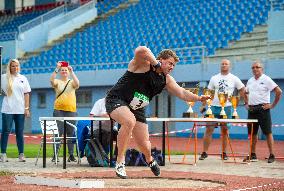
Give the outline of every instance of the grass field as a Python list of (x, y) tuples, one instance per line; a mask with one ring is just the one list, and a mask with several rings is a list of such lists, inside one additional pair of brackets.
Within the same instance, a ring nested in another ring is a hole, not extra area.
[[(40, 145), (38, 144), (25, 144), (24, 151), (25, 157), (28, 158), (36, 158), (38, 151), (40, 147)], [(15, 144), (8, 144), (7, 150), (7, 154), (8, 158), (17, 158), (18, 156), (18, 152), (17, 145)], [(53, 150), (52, 145), (47, 144), (47, 148), (46, 153), (47, 153), (47, 157), (52, 157), (53, 155)], [(185, 152), (175, 151), (171, 150), (171, 155), (183, 155), (184, 153)], [(60, 157), (64, 156), (63, 155), (63, 147), (61, 147), (59, 154)], [(186, 152), (187, 155), (195, 154), (193, 152)], [(41, 157), (42, 155), (42, 149), (40, 155)], [(166, 154), (167, 156), (167, 152), (166, 150)]]
[[(38, 151), (40, 147), (40, 145), (38, 144), (25, 144), (24, 149), (24, 153), (26, 158), (36, 158)], [(16, 144), (8, 144), (7, 150), (7, 154), (8, 158), (17, 158), (18, 156), (18, 149)], [(47, 157), (51, 157), (53, 156), (53, 152), (52, 145), (47, 145), (47, 151), (46, 149)], [(42, 155), (42, 150), (41, 153), (40, 155)]]

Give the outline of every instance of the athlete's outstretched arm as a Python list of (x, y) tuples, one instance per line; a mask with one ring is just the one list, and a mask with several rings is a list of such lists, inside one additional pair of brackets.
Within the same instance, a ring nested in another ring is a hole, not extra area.
[(204, 101), (210, 98), (210, 96), (204, 95), (199, 96), (192, 93), (179, 86), (176, 82), (172, 76), (168, 75), (167, 76), (167, 82), (166, 87), (169, 93), (178, 97), (183, 100), (188, 102), (189, 101)]
[(134, 57), (135, 63), (150, 65), (150, 64), (152, 65), (156, 65), (157, 63), (157, 61), (154, 55), (151, 51), (150, 49), (145, 46), (140, 46), (135, 49), (135, 55)]

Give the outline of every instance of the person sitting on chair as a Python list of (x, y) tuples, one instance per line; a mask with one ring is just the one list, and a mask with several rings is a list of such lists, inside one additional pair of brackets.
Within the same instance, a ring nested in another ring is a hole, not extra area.
[[(78, 129), (79, 149), (81, 154), (80, 155), (82, 158), (84, 155), (84, 151), (86, 143), (86, 140), (90, 139), (90, 134), (91, 121), (89, 120), (80, 120), (77, 125)], [(110, 121), (101, 121), (101, 128), (102, 138), (101, 143), (106, 153), (108, 153), (109, 152), (110, 136), (111, 131), (110, 126), (111, 125)], [(106, 117), (108, 118), (109, 116), (106, 111), (105, 104), (105, 98), (100, 98), (102, 99), (97, 100), (93, 106), (92, 110), (90, 112), (89, 116), (92, 117)], [(99, 121), (94, 121), (93, 126), (93, 133), (95, 138), (99, 140), (100, 140), (99, 131)], [(118, 127), (114, 126), (114, 132), (117, 132), (117, 128)]]
[[(95, 121), (94, 124), (94, 137), (101, 141), (101, 143), (103, 147), (107, 154), (109, 151), (110, 138), (111, 128), (111, 121), (101, 121), (101, 126), (102, 140), (100, 140), (99, 132), (99, 121)], [(105, 102), (105, 98), (100, 98), (102, 99), (97, 100), (93, 106), (93, 107), (90, 113), (90, 117), (105, 117), (109, 118), (109, 116), (106, 111)], [(113, 128), (115, 132), (117, 131), (117, 127), (115, 125)]]

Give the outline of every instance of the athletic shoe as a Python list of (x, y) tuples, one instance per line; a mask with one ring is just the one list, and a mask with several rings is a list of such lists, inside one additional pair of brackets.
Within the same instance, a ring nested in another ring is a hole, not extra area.
[[(221, 159), (226, 160), (228, 160), (228, 157), (226, 153), (224, 151), (222, 155), (221, 153)], [(223, 157), (223, 158), (222, 159), (222, 157)]]
[[(258, 161), (257, 157), (255, 153), (251, 153), (251, 156), (250, 161), (253, 162), (257, 162)], [(249, 156), (248, 156), (242, 161), (245, 162), (249, 161)]]
[(119, 163), (121, 164), (117, 163), (115, 167), (116, 174), (119, 178), (126, 179), (127, 177), (125, 169), (125, 164), (123, 163)]
[[(54, 155), (51, 161), (54, 162), (55, 162), (55, 155)], [(59, 158), (57, 156), (57, 162), (59, 162)]]
[(74, 155), (70, 155), (68, 159), (68, 162), (77, 162), (76, 157), (75, 159)]
[(270, 154), (268, 159), (268, 163), (273, 163), (275, 161), (275, 157), (274, 154)]
[(18, 161), (21, 162), (26, 162), (25, 158), (24, 153), (20, 153), (18, 157)]
[(152, 169), (151, 170), (155, 176), (160, 176), (160, 168), (157, 162), (155, 161), (157, 160), (152, 160), (149, 164), (148, 166)]
[(206, 152), (202, 152), (201, 157), (200, 155), (199, 160), (203, 160), (208, 157), (208, 154)]
[(0, 158), (0, 162), (8, 162), (8, 159), (6, 153), (2, 153)]

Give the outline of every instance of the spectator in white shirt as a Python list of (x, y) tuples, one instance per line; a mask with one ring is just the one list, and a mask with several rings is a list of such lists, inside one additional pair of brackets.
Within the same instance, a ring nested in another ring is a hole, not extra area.
[[(219, 102), (218, 96), (218, 92), (226, 93), (231, 96), (236, 88), (240, 92), (241, 96), (244, 96), (245, 89), (244, 85), (238, 77), (230, 73), (230, 68), (231, 62), (227, 59), (223, 59), (221, 63), (220, 72), (216, 75), (212, 76), (210, 80), (208, 85), (208, 89), (215, 90), (215, 94), (212, 103), (212, 112), (215, 118), (220, 118), (224, 117), (220, 115), (221, 110), (221, 106)], [(207, 151), (208, 151), (210, 144), (212, 140), (212, 135), (217, 124), (208, 123), (203, 139), (203, 151), (199, 159), (199, 160), (203, 160), (208, 157)], [(227, 153), (226, 155), (227, 142), (228, 128), (226, 123), (221, 123), (222, 145), (222, 152), (221, 157), (224, 161), (228, 159)], [(228, 118), (231, 118), (232, 105), (228, 99), (225, 108), (225, 112)], [(201, 111), (205, 111), (205, 109), (201, 107)]]
[(90, 114), (91, 118), (93, 116), (105, 117), (109, 117), (109, 116), (106, 111), (105, 104), (105, 98), (100, 98), (102, 99), (97, 100), (93, 106), (92, 110), (91, 110)]
[[(111, 135), (110, 136), (111, 130), (111, 122), (109, 121), (101, 121), (101, 136), (102, 140), (100, 140), (100, 138), (99, 133), (99, 121), (94, 121), (93, 126), (93, 133), (95, 137), (95, 138), (101, 141), (101, 143), (106, 153), (110, 152), (109, 151), (109, 147)], [(81, 156), (82, 158), (84, 155), (84, 151), (86, 143), (85, 139), (89, 139), (90, 131), (91, 121), (87, 120), (86, 121), (80, 120), (77, 125), (78, 129), (82, 129), (79, 134), (79, 145)], [(109, 116), (106, 111), (105, 104), (105, 98), (103, 98), (96, 101), (89, 115), (91, 117), (105, 117), (109, 118)], [(117, 127), (115, 125), (113, 128), (115, 132), (117, 131)]]
[[(101, 137), (102, 135), (101, 143), (103, 146), (104, 150), (108, 153), (109, 151), (109, 147), (111, 135), (111, 122), (109, 121), (101, 121)], [(90, 117), (106, 117), (108, 118), (109, 116), (106, 111), (105, 102), (105, 98), (104, 98), (97, 100), (93, 106), (93, 107), (90, 113)], [(100, 140), (99, 133), (99, 121), (95, 121), (94, 124), (94, 136), (99, 140)], [(115, 125), (113, 128), (115, 132), (117, 131), (117, 127)]]
[(4, 95), (1, 112), (2, 112), (2, 122), (1, 145), (1, 155), (0, 162), (8, 162), (6, 152), (8, 141), (9, 135), (11, 131), (13, 122), (14, 120), (15, 126), (15, 131), (18, 150), (19, 156), (19, 162), (25, 162), (24, 151), (24, 138), (23, 134), (24, 130), (25, 117), (30, 117), (29, 106), (30, 105), (29, 100), (29, 94), (31, 90), (29, 83), (26, 77), (20, 74), (20, 64), (17, 59), (13, 59), (8, 62), (7, 68), (7, 72), (1, 76), (1, 82), (2, 92)]
[[(268, 76), (263, 73), (263, 64), (259, 61), (255, 61), (252, 65), (252, 70), (254, 77), (250, 78), (247, 83), (246, 90), (247, 95), (245, 100), (246, 102), (246, 107), (248, 110), (248, 119), (257, 119), (259, 122), (253, 125), (252, 148), (251, 156), (244, 159), (245, 161), (251, 159), (252, 162), (257, 161), (256, 151), (257, 135), (259, 127), (260, 127), (263, 133), (267, 139), (267, 143), (269, 150), (270, 154), (268, 158), (268, 163), (271, 163), (275, 161), (275, 157), (273, 147), (274, 142), (271, 128), (272, 124), (271, 119), (270, 109), (272, 109), (276, 106), (280, 99), (282, 94), (282, 91), (278, 85)], [(272, 90), (275, 94), (274, 102), (270, 103), (270, 93)], [(251, 134), (251, 123), (248, 126), (248, 133)]]
[[(109, 117), (109, 116), (106, 111), (105, 102), (105, 98), (103, 98), (98, 100), (97, 100), (93, 106), (93, 107), (90, 113), (90, 117)], [(100, 122), (102, 123), (102, 129), (106, 131), (110, 132), (110, 121), (104, 121)], [(99, 124), (97, 120), (94, 124), (94, 129), (98, 129), (99, 128)]]

